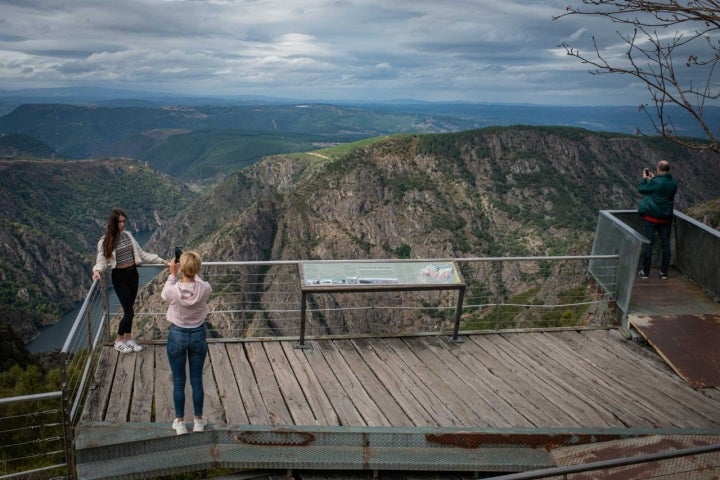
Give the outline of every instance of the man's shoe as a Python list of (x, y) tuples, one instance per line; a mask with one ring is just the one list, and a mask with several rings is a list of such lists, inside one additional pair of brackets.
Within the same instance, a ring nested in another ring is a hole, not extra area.
[(648, 274), (646, 273), (642, 270), (641, 269), (638, 273), (638, 277), (645, 280), (649, 278)]
[(115, 341), (114, 346), (115, 350), (116, 350), (121, 353), (129, 353), (133, 352), (133, 349), (127, 345), (124, 341)]
[(666, 273), (662, 272), (660, 272), (660, 277), (662, 280), (666, 280), (668, 279), (668, 275)]
[(172, 427), (176, 432), (177, 435), (181, 435), (189, 433), (188, 432), (187, 427), (184, 421), (180, 421), (176, 418), (173, 422)]
[(207, 419), (203, 417), (199, 419), (195, 417), (194, 421), (193, 432), (203, 432), (204, 428), (207, 424)]
[(135, 342), (132, 338), (124, 343), (131, 349), (135, 352), (139, 352), (143, 350), (143, 347)]

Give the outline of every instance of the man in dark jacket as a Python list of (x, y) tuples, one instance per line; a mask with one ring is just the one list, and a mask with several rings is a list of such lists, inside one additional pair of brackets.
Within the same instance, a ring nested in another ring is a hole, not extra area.
[(648, 279), (656, 233), (659, 237), (662, 251), (660, 275), (661, 279), (667, 279), (671, 255), (670, 244), (670, 234), (674, 208), (674, 197), (677, 191), (677, 181), (673, 179), (669, 172), (670, 166), (666, 160), (661, 160), (657, 166), (657, 174), (653, 174), (647, 169), (643, 172), (643, 176), (638, 185), (638, 192), (645, 196), (638, 207), (638, 212), (644, 220), (645, 237), (651, 242), (645, 245), (643, 256), (643, 267), (638, 274), (641, 278)]

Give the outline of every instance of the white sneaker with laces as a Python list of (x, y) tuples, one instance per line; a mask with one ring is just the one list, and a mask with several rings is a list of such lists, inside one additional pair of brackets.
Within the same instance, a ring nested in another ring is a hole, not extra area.
[(207, 424), (207, 422), (206, 418), (202, 417), (203, 418), (195, 418), (194, 421), (193, 432), (203, 432), (204, 428)]
[(124, 341), (115, 341), (114, 346), (115, 350), (116, 350), (121, 353), (128, 353), (133, 352), (133, 349), (127, 345)]
[(184, 421), (180, 421), (177, 417), (173, 422), (172, 427), (175, 430), (177, 435), (181, 435), (189, 433), (188, 432), (187, 427)]
[(125, 342), (127, 346), (135, 352), (139, 352), (143, 350), (143, 347), (135, 342), (133, 339), (131, 339)]

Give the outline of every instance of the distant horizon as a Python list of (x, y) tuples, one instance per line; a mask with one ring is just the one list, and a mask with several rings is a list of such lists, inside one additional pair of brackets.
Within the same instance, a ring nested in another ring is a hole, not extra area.
[[(0, 88), (0, 97), (7, 96), (14, 98), (28, 96), (67, 92), (65, 95), (58, 95), (57, 99), (68, 98), (87, 97), (86, 101), (93, 99), (105, 101), (121, 101), (175, 98), (221, 100), (264, 100), (275, 103), (295, 104), (300, 103), (323, 104), (344, 104), (387, 105), (420, 104), (450, 105), (454, 104), (465, 105), (490, 105), (519, 107), (523, 106), (536, 107), (577, 108), (613, 108), (624, 107), (639, 108), (634, 104), (572, 104), (493, 101), (451, 100), (429, 100), (413, 98), (365, 99), (339, 99), (295, 98), (255, 94), (204, 94), (169, 92), (162, 92), (153, 90), (121, 88), (101, 86), (78, 85), (80, 86), (30, 87), (12, 89), (8, 88)], [(705, 108), (720, 108), (720, 106), (706, 106)], [(668, 105), (667, 107), (680, 108), (676, 105)], [(102, 92), (104, 96), (97, 95)]]

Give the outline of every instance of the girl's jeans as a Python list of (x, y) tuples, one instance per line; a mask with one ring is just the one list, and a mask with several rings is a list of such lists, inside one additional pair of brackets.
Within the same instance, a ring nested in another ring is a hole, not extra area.
[(174, 325), (170, 326), (167, 343), (167, 352), (169, 363), (173, 378), (173, 399), (176, 417), (184, 417), (185, 405), (186, 363), (189, 364), (189, 372), (193, 403), (194, 413), (196, 417), (202, 416), (203, 412), (204, 393), (202, 377), (202, 371), (207, 352), (206, 333), (206, 328), (205, 324), (194, 328), (184, 328)]

